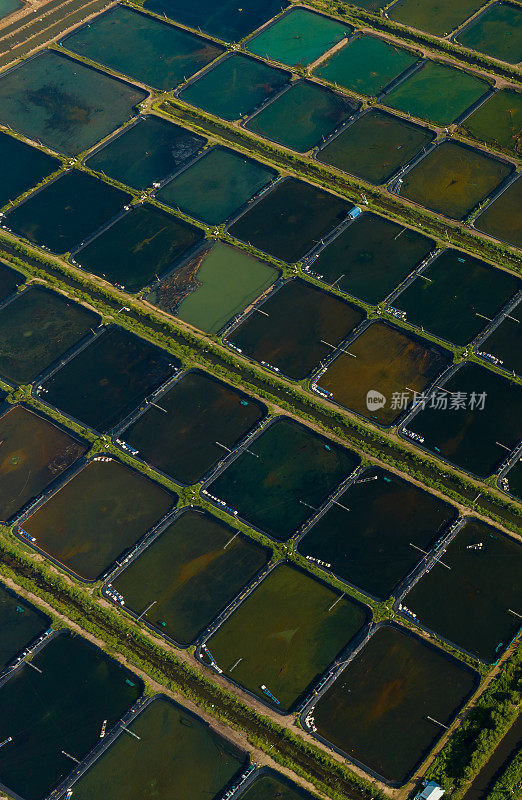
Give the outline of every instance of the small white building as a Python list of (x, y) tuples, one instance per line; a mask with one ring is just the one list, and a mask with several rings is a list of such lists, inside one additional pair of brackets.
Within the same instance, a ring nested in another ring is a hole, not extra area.
[(440, 800), (446, 791), (440, 787), (435, 781), (430, 781), (425, 784), (423, 789), (415, 796), (415, 800)]

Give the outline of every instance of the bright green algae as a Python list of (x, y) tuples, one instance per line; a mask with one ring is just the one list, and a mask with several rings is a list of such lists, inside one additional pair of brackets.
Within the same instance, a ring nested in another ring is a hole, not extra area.
[(2, 166), (2, 180), (0, 186), (0, 208), (24, 193), (60, 168), (61, 162), (57, 159), (37, 149), (30, 146), (24, 142), (2, 132), (0, 136), (0, 158)]
[(346, 128), (319, 152), (317, 156), (318, 160), (325, 163), (374, 183), (379, 184), (388, 180), (433, 140), (434, 134), (431, 130), (413, 124), (393, 115), (375, 109), (371, 109)]
[(153, 278), (157, 278), (168, 271), (176, 260), (184, 255), (199, 241), (203, 238), (203, 231), (154, 206), (147, 204), (140, 204), (133, 207), (121, 218), (75, 254), (75, 259), (82, 268), (124, 288), (129, 292), (134, 293), (144, 288)]
[(190, 644), (233, 599), (268, 561), (269, 551), (240, 535), (236, 536), (237, 531), (208, 514), (190, 509), (182, 513), (147, 549), (143, 554), (117, 577), (112, 584), (123, 597), (127, 607), (138, 615), (154, 603), (142, 618), (161, 632), (184, 646)]
[(159, 117), (147, 116), (139, 119), (138, 123), (128, 127), (120, 134), (86, 160), (86, 164), (90, 169), (104, 173), (108, 176), (137, 189), (144, 189), (165, 178), (179, 168), (207, 143), (205, 138)]
[(158, 400), (161, 410), (151, 405), (146, 414), (139, 417), (121, 436), (139, 452), (140, 457), (174, 479), (188, 485), (196, 483), (222, 458), (226, 449), (231, 450), (265, 415), (266, 407), (247, 395), (199, 371), (190, 371), (175, 383), (173, 387)]
[(390, 10), (388, 14), (391, 19), (409, 26), (423, 30), (438, 36), (445, 36), (459, 26), (485, 4), (486, 0), (441, 0), (399, 0)]
[(322, 250), (311, 266), (314, 272), (321, 275), (321, 279), (328, 283), (333, 284), (342, 291), (371, 304), (376, 304), (383, 300), (435, 247), (434, 241), (412, 230), (370, 212), (366, 212), (351, 224)]
[(0, 439), (2, 443), (0, 453), (0, 520), (7, 521), (23, 508), (30, 500), (38, 495), (59, 477), (87, 451), (87, 446), (47, 420), (21, 406), (14, 406), (0, 420)]
[(336, 45), (353, 32), (353, 28), (338, 21), (313, 12), (307, 9), (298, 7), (290, 10), (264, 29), (246, 43), (246, 49), (255, 55), (279, 62), (289, 66), (303, 66), (315, 61), (324, 53)]
[(160, 696), (127, 725), (134, 736), (121, 734), (73, 787), (73, 797), (78, 800), (101, 800), (109, 796), (114, 800), (182, 800), (208, 800), (222, 796), (222, 792), (246, 763), (247, 757), (230, 742), (218, 734), (205, 722), (166, 697)]
[[(166, 91), (172, 89), (202, 69), (224, 52), (224, 48), (189, 32), (125, 6), (118, 5), (96, 18), (62, 41), (62, 45), (76, 54), (113, 69), (156, 89)], [(117, 45), (125, 40), (124, 48)]]
[(228, 506), (237, 509), (240, 515), (279, 541), (286, 541), (312, 514), (314, 509), (320, 506), (340, 483), (344, 481), (359, 463), (359, 457), (349, 450), (323, 438), (311, 430), (286, 418), (279, 418), (249, 445), (248, 452), (241, 453), (208, 487), (211, 494), (225, 500)]
[(246, 128), (262, 136), (299, 152), (306, 152), (319, 144), (359, 109), (360, 103), (333, 92), (311, 81), (297, 81), (247, 122)]
[(218, 146), (208, 150), (195, 162), (161, 188), (156, 195), (157, 199), (169, 206), (212, 225), (219, 225), (223, 223), (244, 205), (251, 197), (259, 192), (277, 177), (277, 172), (233, 150)]
[(271, 67), (263, 62), (238, 53), (234, 53), (222, 60), (185, 88), (180, 91), (180, 99), (228, 121), (236, 120), (251, 112), (284, 87), (290, 80), (290, 73)]
[(522, 94), (517, 91), (506, 89), (497, 92), (468, 117), (460, 126), (463, 130), (481, 142), (507, 150), (518, 157), (522, 157)]
[(95, 581), (125, 551), (129, 549), (175, 505), (177, 497), (142, 475), (114, 460), (107, 461), (91, 461), (63, 487), (41, 506), (23, 523), (23, 529), (36, 539), (36, 543), (43, 551), (84, 580)]
[(504, 2), (499, 2), (493, 4), (480, 16), (456, 37), (457, 41), (466, 47), (483, 52), (495, 58), (515, 64), (522, 60), (522, 10), (520, 6)]
[(12, 269), (0, 261), (0, 302), (4, 300), (20, 286), (25, 282), (25, 276)]
[(60, 253), (70, 252), (86, 238), (111, 220), (132, 199), (129, 194), (101, 181), (89, 174), (78, 170), (70, 170), (45, 186), (7, 214), (6, 223), (16, 234), (38, 245), (43, 245), (53, 252)]
[(97, 314), (71, 301), (62, 295), (39, 287), (31, 287), (18, 295), (0, 311), (0, 377), (13, 383), (28, 384), (82, 339), (100, 321)]
[(383, 103), (390, 107), (419, 118), (428, 120), (442, 126), (452, 123), (468, 108), (488, 91), (490, 84), (485, 81), (458, 69), (428, 61), (425, 65), (383, 98)]
[(455, 141), (443, 141), (405, 175), (400, 191), (401, 195), (434, 211), (461, 221), (479, 204), (490, 196), (514, 169), (512, 164), (500, 160)]
[[(338, 592), (293, 566), (282, 564), (274, 569), (208, 640), (208, 648), (224, 674), (282, 712), (290, 711), (302, 695), (340, 653), (361, 629), (369, 617), (369, 610), (348, 598), (340, 596)], [(263, 691), (263, 685), (275, 696), (280, 703), (273, 702)]]
[(471, 341), (521, 288), (521, 280), (508, 273), (497, 270), (486, 263), (457, 250), (447, 250), (426, 268), (394, 301), (394, 306), (406, 311), (408, 322), (425, 329), (436, 336), (461, 346)]
[(476, 218), (474, 225), (477, 229), (489, 235), (522, 249), (522, 178), (517, 178), (498, 198), (488, 205), (486, 209)]
[(99, 743), (101, 726), (106, 719), (108, 732), (137, 700), (143, 689), (142, 681), (133, 673), (79, 636), (62, 632), (31, 660), (38, 670), (23, 665), (0, 689), (0, 741), (12, 736), (12, 741), (0, 750), (0, 774), (4, 785), (26, 800), (42, 800), (74, 769), (74, 762), (62, 752), (64, 751), (80, 761)]
[(379, 94), (394, 80), (418, 60), (418, 56), (374, 36), (362, 34), (354, 38), (320, 64), (314, 71), (317, 76), (325, 80), (361, 94), (375, 96)]
[(208, 333), (217, 334), (233, 316), (241, 312), (278, 279), (280, 273), (274, 267), (255, 258), (248, 253), (221, 242), (217, 242), (193, 256), (167, 276), (147, 295), (147, 300), (163, 310)]
[(84, 151), (112, 132), (134, 115), (135, 106), (146, 98), (146, 93), (54, 51), (46, 50), (33, 58), (28, 59), (0, 77), (0, 121), (32, 139), (39, 140), (52, 149), (72, 156)]
[(0, 674), (13, 659), (28, 645), (49, 628), (51, 620), (32, 606), (8, 590), (0, 583)]

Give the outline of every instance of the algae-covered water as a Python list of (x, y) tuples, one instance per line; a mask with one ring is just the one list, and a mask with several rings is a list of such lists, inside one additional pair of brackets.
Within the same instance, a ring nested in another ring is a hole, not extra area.
[(456, 37), (457, 41), (464, 46), (484, 53), (495, 58), (514, 64), (522, 62), (522, 10), (519, 5), (505, 2), (497, 2), (489, 6), (484, 13), (480, 16)]
[(408, 26), (421, 29), (438, 36), (445, 36), (461, 24), (485, 4), (486, 0), (459, 0), (458, 4), (452, 0), (400, 0), (389, 10), (389, 18)]

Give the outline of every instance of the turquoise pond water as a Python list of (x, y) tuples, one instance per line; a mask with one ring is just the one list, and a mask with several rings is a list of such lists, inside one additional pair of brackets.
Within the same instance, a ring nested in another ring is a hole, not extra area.
[(23, 7), (23, 3), (18, 0), (0, 0), (0, 19), (1, 19), (16, 11), (21, 9)]

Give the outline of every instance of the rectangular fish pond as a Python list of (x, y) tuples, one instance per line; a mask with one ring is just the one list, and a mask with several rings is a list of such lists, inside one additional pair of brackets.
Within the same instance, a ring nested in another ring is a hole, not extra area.
[(365, 318), (364, 311), (299, 279), (293, 279), (285, 283), (260, 306), (256, 308), (228, 334), (227, 340), (243, 354), (295, 380), (302, 380), (347, 337)]
[(91, 147), (119, 127), (134, 115), (136, 106), (146, 98), (146, 92), (102, 73), (55, 51), (45, 50), (0, 76), (0, 122), (29, 137), (42, 143), (52, 149), (70, 156), (75, 155)]
[(403, 785), (443, 734), (441, 725), (448, 726), (478, 685), (478, 675), (465, 665), (411, 633), (395, 625), (385, 624), (378, 628), (367, 643), (318, 700), (313, 709), (313, 717), (318, 736), (352, 760), (393, 785)]
[(290, 263), (299, 261), (318, 244), (342, 222), (346, 219), (350, 206), (345, 200), (300, 180), (293, 178), (287, 178), (277, 184), (275, 188), (265, 195), (229, 227), (229, 234), (243, 241), (274, 257)]
[[(108, 67), (157, 90), (169, 91), (205, 67), (225, 51), (222, 46), (127, 6), (117, 5), (89, 22), (62, 40), (60, 44), (75, 54)], [(125, 47), (120, 46), (124, 40)]]
[(489, 204), (486, 208), (475, 220), (474, 227), (478, 230), (486, 234), (516, 247), (522, 250), (522, 179), (518, 178), (501, 193), (499, 197)]
[(489, 197), (512, 172), (515, 168), (512, 164), (455, 141), (445, 140), (434, 148), (415, 166), (405, 174), (400, 189), (401, 196), (427, 207), (431, 210), (457, 220), (462, 220), (481, 203)]
[(252, 781), (248, 783), (246, 790), (240, 793), (238, 797), (242, 800), (279, 800), (313, 800), (313, 796), (281, 774), (268, 768), (263, 768), (256, 772)]
[(25, 280), (25, 276), (9, 267), (4, 262), (0, 261), (0, 302), (4, 301), (7, 297), (13, 293), (17, 288), (23, 284)]
[(266, 406), (246, 394), (200, 371), (193, 370), (184, 374), (167, 392), (156, 399), (156, 405), (149, 405), (145, 413), (136, 420), (121, 434), (121, 438), (139, 452), (139, 457), (173, 479), (187, 485), (196, 483), (232, 449), (263, 419), (267, 412)]
[(170, 511), (177, 501), (177, 496), (130, 468), (113, 459), (98, 458), (93, 459), (21, 523), (22, 531), (35, 539), (35, 544), (54, 560), (83, 580), (95, 582), (121, 554), (129, 550), (161, 519)]
[(64, 173), (8, 212), (5, 218), (5, 223), (16, 235), (56, 253), (70, 252), (84, 240), (110, 221), (132, 199), (131, 195), (84, 172), (75, 169)]
[(24, 3), (19, 0), (0, 0), (0, 19), (2, 19), (10, 14), (20, 10), (24, 7)]
[(231, 246), (220, 240), (199, 250), (158, 283), (146, 297), (147, 301), (164, 311), (209, 334), (217, 334), (234, 316), (243, 312), (245, 308), (277, 281), (281, 273), (271, 265), (253, 257), (250, 253)]
[(270, 557), (270, 552), (211, 515), (196, 509), (185, 509), (143, 553), (112, 581), (111, 587), (124, 598), (125, 606), (154, 628), (183, 646), (189, 646), (266, 564)]
[(522, 61), (522, 10), (519, 4), (514, 4), (507, 2), (498, 2), (492, 4), (456, 36), (456, 41), (462, 45), (511, 64), (517, 64)]
[(205, 642), (202, 657), (205, 662), (212, 660), (222, 670), (224, 675), (284, 714), (293, 709), (298, 701), (361, 630), (370, 617), (370, 610), (302, 571), (288, 564), (279, 564)]
[(99, 276), (131, 293), (136, 293), (168, 271), (176, 260), (182, 257), (204, 237), (202, 230), (154, 206), (143, 203), (131, 207), (127, 212), (78, 251), (74, 253), (73, 262), (87, 271)]
[(522, 307), (519, 303), (503, 320), (475, 349), (492, 357), (499, 360), (504, 369), (522, 376)]
[(105, 722), (108, 733), (140, 697), (144, 687), (141, 680), (126, 668), (78, 635), (63, 631), (33, 657), (31, 669), (27, 664), (20, 666), (0, 688), (0, 740), (12, 739), (0, 749), (0, 785), (24, 800), (42, 800), (77, 766), (100, 741), (100, 732)]
[(505, 89), (496, 92), (464, 121), (459, 126), (463, 133), (471, 136), (481, 142), (506, 151), (511, 155), (522, 158), (522, 93), (511, 89)]
[(236, 212), (255, 195), (276, 179), (278, 175), (276, 171), (233, 150), (218, 146), (205, 151), (200, 158), (163, 186), (155, 195), (158, 200), (168, 206), (211, 225), (219, 225), (223, 223)]
[(156, 697), (126, 726), (133, 736), (121, 732), (108, 748), (72, 787), (74, 800), (97, 800), (106, 797), (116, 800), (186, 800), (210, 800), (222, 797), (224, 792), (247, 764), (249, 758), (234, 745), (216, 732), (200, 718), (166, 697), (161, 695)]
[(458, 346), (463, 346), (475, 338), (521, 288), (522, 282), (515, 276), (497, 269), (482, 261), (460, 251), (447, 249), (417, 275), (411, 283), (393, 301), (394, 306), (406, 312), (408, 322)]
[[(522, 438), (522, 419), (518, 411), (522, 398), (522, 387), (478, 365), (469, 363), (460, 367), (443, 386), (444, 392), (438, 390), (433, 408), (431, 400), (424, 409), (419, 409), (406, 424), (406, 428), (421, 437), (423, 447), (467, 471), (482, 478), (491, 475)], [(440, 395), (446, 395), (447, 401), (441, 400)]]
[(19, 405), (10, 408), (0, 419), (0, 520), (5, 522), (9, 520), (33, 498), (43, 491), (60, 476), (87, 451), (87, 444), (80, 441), (64, 430), (42, 417)]
[(317, 153), (317, 159), (321, 162), (355, 175), (375, 184), (380, 184), (387, 181), (402, 167), (408, 163), (433, 141), (435, 134), (429, 129), (416, 125), (389, 113), (374, 109), (370, 109), (346, 128)]
[(0, 674), (24, 649), (47, 631), (51, 623), (50, 618), (5, 587), (0, 583)]
[(380, 468), (373, 467), (364, 471), (305, 534), (298, 544), (298, 551), (309, 560), (374, 597), (385, 600), (406, 576), (421, 560), (423, 556), (456, 518), (456, 510), (447, 503), (395, 475)]
[(182, 89), (179, 95), (181, 100), (202, 109), (204, 111), (229, 121), (237, 120), (251, 113), (289, 83), (292, 74), (283, 70), (269, 66), (264, 62), (239, 53), (235, 53), (226, 56), (202, 75)]
[(39, 183), (61, 167), (61, 161), (40, 150), (32, 147), (25, 142), (1, 131), (0, 136), (0, 158), (2, 165), (2, 181), (0, 187), (0, 208)]
[(319, 145), (348, 120), (361, 106), (360, 102), (332, 91), (317, 83), (307, 80), (300, 80), (292, 83), (289, 88), (264, 107), (247, 122), (245, 126), (250, 131), (286, 147), (302, 153), (307, 152)]
[(371, 212), (365, 212), (349, 225), (310, 262), (310, 269), (324, 281), (335, 286), (341, 291), (370, 304), (378, 304), (420, 264), (436, 246), (434, 241), (417, 232)]
[(143, 189), (161, 181), (174, 172), (197, 153), (207, 143), (205, 138), (159, 117), (150, 115), (139, 118), (136, 124), (129, 125), (123, 131), (86, 159), (87, 166), (137, 190)]
[(64, 296), (48, 289), (34, 286), (28, 288), (14, 296), (9, 302), (0, 309), (0, 378), (14, 384), (28, 384), (85, 337), (93, 327), (99, 324), (99, 315), (90, 310), (73, 302)]
[(230, 465), (213, 480), (203, 492), (204, 496), (224, 502), (227, 507), (238, 510), (239, 515), (277, 541), (287, 541), (297, 530), (360, 463), (359, 457), (347, 449), (325, 438), (306, 427), (287, 418), (279, 417), (252, 442)]
[(147, 396), (157, 389), (180, 368), (180, 362), (167, 352), (117, 326), (111, 326), (49, 378), (42, 386), (42, 400), (60, 409), (65, 413), (97, 430), (106, 431), (121, 423)]
[[(451, 354), (428, 341), (386, 322), (373, 322), (348, 345), (344, 346), (337, 356), (316, 381), (320, 388), (331, 394), (332, 401), (367, 418), (375, 420), (378, 424), (388, 426), (394, 423), (413, 399), (415, 393), (425, 392), (429, 387), (451, 363)], [(379, 402), (372, 404), (371, 395), (376, 392), (380, 394)], [(403, 393), (408, 396), (407, 401), (401, 404), (400, 400)]]
[(495, 663), (521, 629), (522, 597), (520, 582), (522, 571), (522, 547), (520, 543), (478, 520), (469, 517), (439, 559), (404, 597), (402, 602), (415, 616), (415, 622), (431, 630), (456, 646), (489, 663)]
[(422, 30), (437, 36), (445, 36), (458, 27), (467, 19), (474, 14), (485, 4), (486, 0), (448, 0), (398, 0), (387, 12), (390, 19), (408, 26)]

